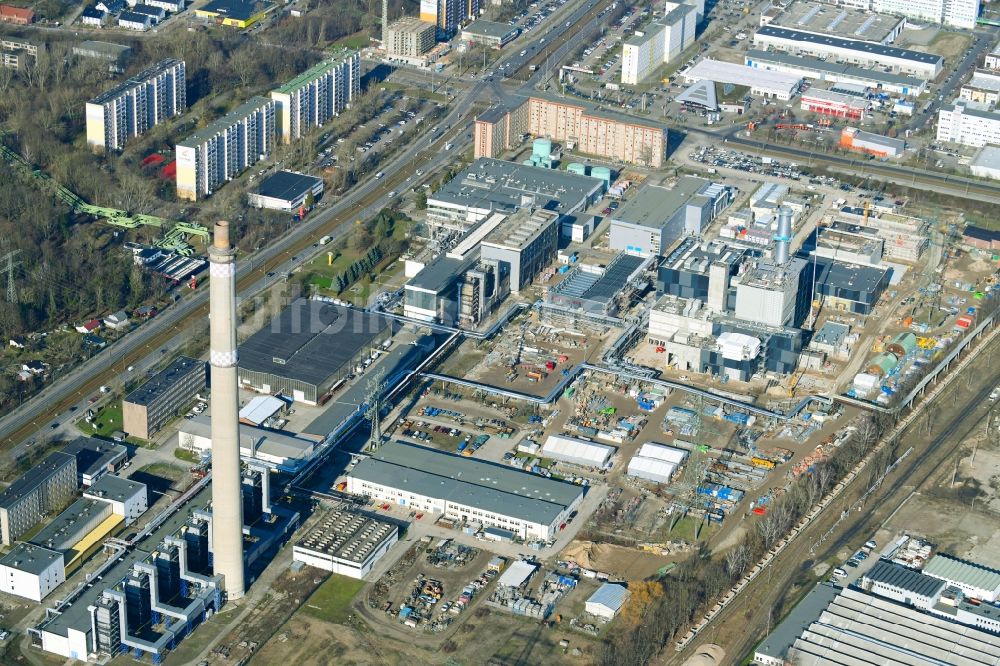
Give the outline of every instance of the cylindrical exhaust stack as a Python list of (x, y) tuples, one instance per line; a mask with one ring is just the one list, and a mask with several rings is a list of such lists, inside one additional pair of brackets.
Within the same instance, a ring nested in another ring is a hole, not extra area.
[(210, 361), (211, 371), (212, 507), (214, 573), (224, 576), (224, 588), (229, 599), (240, 599), (245, 592), (243, 542), (243, 528), (239, 442), (237, 350), (236, 333), (235, 268), (235, 250), (230, 243), (228, 222), (220, 221), (215, 224), (213, 245), (209, 250), (210, 272)]
[(793, 213), (791, 209), (784, 206), (778, 209), (777, 222), (777, 229), (774, 238), (774, 251), (773, 255), (774, 263), (780, 266), (786, 264), (789, 259), (789, 246), (792, 239), (792, 219)]

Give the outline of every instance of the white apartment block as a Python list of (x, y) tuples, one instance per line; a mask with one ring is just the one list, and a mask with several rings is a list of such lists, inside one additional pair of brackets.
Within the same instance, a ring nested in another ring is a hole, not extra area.
[(86, 108), (86, 132), (88, 145), (97, 148), (121, 150), (128, 139), (140, 135), (169, 118), (183, 113), (186, 109), (186, 77), (185, 62), (168, 58), (145, 70), (87, 103)]
[(971, 104), (958, 100), (954, 105), (942, 107), (939, 111), (938, 119), (937, 142), (950, 142), (973, 147), (981, 147), (989, 144), (993, 145), (1000, 144), (1000, 112), (975, 109)]
[(675, 59), (694, 42), (698, 17), (696, 6), (689, 4), (666, 3), (666, 14), (650, 23), (645, 30), (636, 32), (633, 36), (626, 40), (623, 49), (622, 72), (621, 83), (635, 85), (652, 75), (658, 67)]
[(980, 9), (980, 0), (847, 0), (831, 3), (847, 8), (886, 14), (893, 14), (920, 21), (925, 21), (965, 29), (974, 29)]
[(321, 126), (346, 108), (360, 91), (360, 52), (352, 51), (316, 65), (286, 84), (272, 91), (270, 95), (276, 106), (276, 129), (284, 144), (300, 138), (312, 128)]
[(254, 97), (236, 109), (176, 145), (176, 184), (178, 197), (193, 201), (209, 196), (220, 187), (244, 170), (270, 154), (274, 150), (276, 105), (273, 100), (262, 97)]

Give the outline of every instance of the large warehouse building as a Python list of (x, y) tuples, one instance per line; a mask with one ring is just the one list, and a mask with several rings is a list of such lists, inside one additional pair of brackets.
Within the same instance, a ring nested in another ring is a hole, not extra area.
[(752, 49), (745, 54), (744, 59), (746, 65), (756, 69), (790, 73), (800, 77), (837, 84), (859, 85), (879, 90), (911, 96), (918, 96), (925, 91), (927, 83), (925, 79), (889, 72), (879, 69), (864, 68), (830, 61), (814, 57), (794, 55), (777, 51), (768, 51)]
[(369, 357), (373, 349), (391, 337), (394, 328), (385, 317), (319, 301), (300, 298), (287, 307), (276, 320), (253, 335), (240, 346), (239, 378), (242, 386), (263, 393), (280, 393), (292, 397), (295, 401), (313, 405), (318, 404), (331, 387), (351, 373), (354, 365)]
[(890, 68), (894, 71), (929, 79), (935, 79), (943, 67), (944, 59), (938, 55), (855, 40), (817, 34), (767, 25), (761, 28), (755, 34), (753, 40), (756, 47), (764, 49), (775, 49), (801, 55), (809, 55), (874, 69)]
[(551, 538), (583, 499), (584, 489), (580, 486), (535, 475), (505, 466), (399, 442), (390, 442), (359, 462), (347, 476), (347, 491), (421, 511), (439, 513), (451, 520), (508, 530), (525, 540)]

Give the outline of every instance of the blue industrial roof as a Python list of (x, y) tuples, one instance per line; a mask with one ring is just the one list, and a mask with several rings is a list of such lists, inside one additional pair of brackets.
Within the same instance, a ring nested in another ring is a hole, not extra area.
[(611, 609), (616, 612), (624, 605), (629, 596), (629, 592), (627, 588), (622, 585), (615, 583), (604, 583), (587, 601), (587, 603), (599, 604)]

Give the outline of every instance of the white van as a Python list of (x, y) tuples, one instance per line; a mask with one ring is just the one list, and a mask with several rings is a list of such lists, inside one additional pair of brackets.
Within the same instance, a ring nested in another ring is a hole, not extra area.
[(323, 236), (319, 241), (319, 245), (324, 245), (328, 244), (331, 240), (331, 236), (327, 235), (328, 236)]
[(377, 180), (383, 178), (384, 174), (384, 173), (380, 171), (375, 174), (375, 179)]
[(847, 571), (841, 568), (836, 568), (833, 572), (833, 576), (837, 578), (846, 578), (848, 575)]

